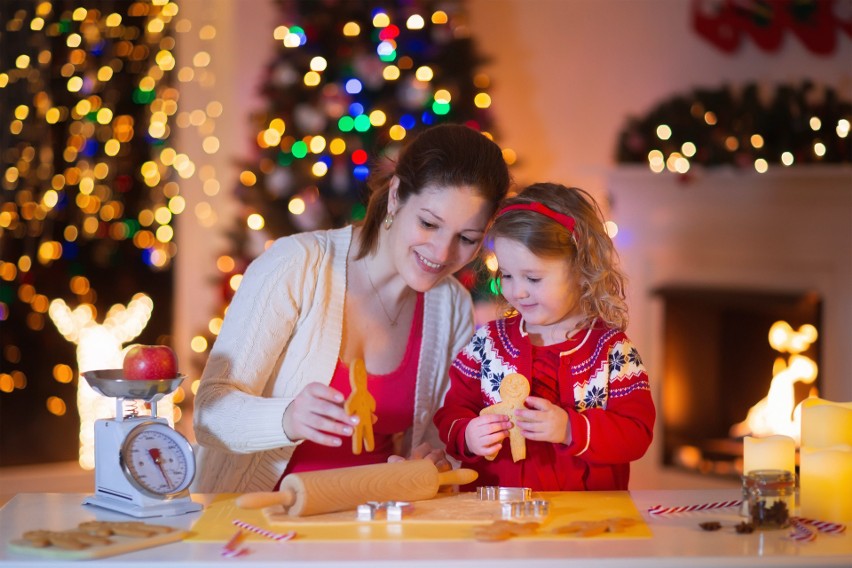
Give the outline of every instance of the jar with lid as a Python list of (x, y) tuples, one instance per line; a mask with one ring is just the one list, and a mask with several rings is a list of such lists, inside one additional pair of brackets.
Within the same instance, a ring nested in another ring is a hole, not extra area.
[(744, 496), (747, 496), (749, 517), (755, 529), (776, 529), (788, 526), (795, 506), (796, 482), (794, 474), (785, 470), (753, 470), (743, 477), (744, 488)]

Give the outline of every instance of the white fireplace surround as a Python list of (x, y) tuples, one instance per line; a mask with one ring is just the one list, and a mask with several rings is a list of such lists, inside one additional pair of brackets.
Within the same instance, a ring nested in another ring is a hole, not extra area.
[[(694, 171), (686, 179), (671, 173), (654, 174), (642, 166), (620, 168), (610, 173), (607, 183), (609, 213), (620, 229), (615, 239), (627, 277), (631, 319), (628, 333), (638, 347), (650, 375), (658, 413), (656, 439), (647, 455), (634, 466), (630, 488), (695, 486), (695, 476), (662, 467), (661, 394), (666, 387), (663, 380), (663, 306), (652, 290), (673, 286), (781, 292), (815, 292), (822, 300), (819, 373), (822, 398), (838, 401), (852, 401), (852, 168), (839, 166), (803, 166), (785, 169), (775, 168), (764, 174), (730, 169)], [(767, 387), (771, 378), (771, 368), (766, 375)]]

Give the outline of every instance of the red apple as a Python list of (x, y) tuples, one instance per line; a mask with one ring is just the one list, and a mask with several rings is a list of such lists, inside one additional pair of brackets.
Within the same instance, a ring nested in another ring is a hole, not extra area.
[(178, 374), (177, 369), (177, 359), (175, 353), (170, 347), (161, 345), (134, 345), (127, 351), (123, 363), (123, 374), (125, 379), (134, 380), (159, 380), (175, 378)]

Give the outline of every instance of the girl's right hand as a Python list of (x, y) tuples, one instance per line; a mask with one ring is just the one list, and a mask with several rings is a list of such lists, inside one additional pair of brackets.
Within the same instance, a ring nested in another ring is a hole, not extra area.
[(500, 450), (503, 440), (509, 436), (509, 430), (513, 426), (508, 416), (500, 414), (487, 414), (474, 418), (469, 422), (465, 432), (465, 442), (469, 453), (480, 456), (487, 456), (494, 455)]
[(339, 436), (352, 436), (354, 425), (358, 423), (358, 416), (348, 416), (343, 407), (344, 397), (338, 390), (319, 383), (311, 383), (300, 392), (285, 410), (282, 423), (285, 435), (292, 441), (307, 440), (326, 446), (342, 446), (342, 440)]

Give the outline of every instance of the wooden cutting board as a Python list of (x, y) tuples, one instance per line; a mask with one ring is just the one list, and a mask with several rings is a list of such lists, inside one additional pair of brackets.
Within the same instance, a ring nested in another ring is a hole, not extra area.
[(8, 545), (8, 550), (18, 554), (36, 556), (43, 558), (62, 560), (81, 560), (102, 558), (155, 547), (183, 540), (189, 533), (185, 531), (176, 529), (171, 532), (149, 537), (129, 537), (115, 535), (108, 537), (114, 544), (94, 546), (79, 550), (68, 550), (52, 546), (40, 548), (34, 547), (23, 540), (13, 540)]

